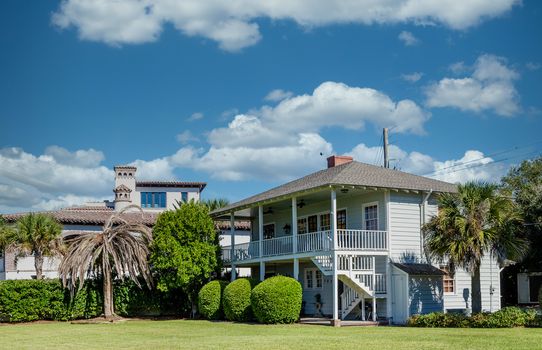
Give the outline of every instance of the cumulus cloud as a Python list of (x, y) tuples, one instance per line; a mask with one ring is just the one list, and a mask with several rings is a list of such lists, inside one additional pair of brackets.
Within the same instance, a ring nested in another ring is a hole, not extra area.
[(525, 65), (528, 70), (533, 71), (539, 70), (542, 66), (540, 63), (536, 62), (527, 62)]
[[(463, 183), (469, 181), (480, 181), (497, 182), (506, 173), (506, 167), (500, 163), (494, 163), (494, 159), (485, 156), (483, 152), (476, 150), (469, 150), (465, 152), (461, 158), (441, 161), (430, 156), (416, 151), (408, 152), (394, 145), (390, 145), (389, 149), (391, 167), (403, 171), (419, 175), (425, 175), (437, 179), (453, 183)], [(348, 154), (354, 157), (355, 160), (367, 163), (374, 163), (376, 159), (381, 159), (381, 147), (378, 146), (370, 147), (362, 143), (354, 147)]]
[(407, 46), (415, 46), (419, 44), (420, 44), (420, 40), (414, 36), (411, 32), (406, 31), (402, 31), (398, 36), (398, 39), (403, 42), (404, 45)]
[(193, 113), (189, 118), (188, 116), (187, 121), (195, 121), (200, 120), (204, 118), (204, 114), (200, 112), (195, 112), (197, 113)]
[(91, 149), (72, 152), (57, 146), (51, 146), (46, 149), (44, 154), (36, 156), (21, 149), (13, 147), (0, 149), (0, 201), (0, 208), (23, 208), (46, 209), (41, 204), (62, 196), (101, 199), (102, 194), (105, 198), (110, 198), (114, 175), (112, 170), (100, 164), (105, 157), (102, 152)]
[(451, 78), (445, 78), (434, 84), (427, 86), (425, 90), (426, 98), (426, 103), (428, 107), (453, 107), (465, 111), (481, 112), (489, 109), (502, 116), (511, 116), (517, 114), (521, 109), (519, 102), (519, 94), (514, 85), (515, 80), (519, 79), (519, 74), (512, 68), (508, 66), (505, 58), (487, 54), (478, 57), (473, 67), (471, 76), (457, 79)]
[(293, 97), (293, 93), (289, 91), (285, 91), (281, 89), (276, 89), (269, 92), (264, 99), (264, 100), (273, 102), (277, 102), (291, 97), (292, 95)]
[(185, 130), (177, 135), (176, 137), (177, 141), (181, 143), (182, 144), (186, 144), (194, 141), (198, 141), (199, 139), (195, 136), (192, 134), (190, 130)]
[(406, 74), (402, 74), (401, 77), (404, 80), (408, 82), (414, 83), (418, 81), (423, 77), (423, 73), (419, 72), (412, 72), (414, 73)]
[(465, 29), (478, 24), (483, 20), (500, 16), (519, 4), (521, 0), (445, 0), (436, 2), (427, 0), (395, 0), (382, 2), (369, 0), (351, 1), (323, 1), (304, 0), (287, 2), (271, 1), (233, 0), (229, 1), (165, 0), (64, 0), (52, 17), (52, 23), (62, 29), (75, 27), (81, 40), (101, 41), (111, 45), (136, 44), (157, 41), (164, 25), (170, 24), (185, 35), (202, 37), (215, 41), (223, 50), (236, 51), (255, 44), (261, 40), (261, 34), (257, 23), (258, 19), (265, 18), (275, 21), (292, 21), (305, 28), (350, 23), (366, 25), (381, 24), (411, 23), (417, 25), (440, 25), (459, 30)]

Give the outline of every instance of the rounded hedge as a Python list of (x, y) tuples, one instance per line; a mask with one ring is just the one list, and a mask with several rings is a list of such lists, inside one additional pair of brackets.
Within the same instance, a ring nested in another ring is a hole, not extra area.
[(242, 322), (251, 320), (253, 315), (251, 305), (251, 293), (252, 289), (257, 283), (257, 281), (253, 279), (242, 278), (234, 281), (227, 285), (223, 294), (223, 309), (226, 320)]
[(216, 320), (221, 319), (223, 315), (222, 308), (222, 297), (223, 291), (228, 282), (215, 280), (208, 283), (202, 287), (198, 294), (198, 309), (201, 315), (205, 318), (209, 320)]
[(302, 302), (302, 288), (300, 283), (296, 280), (292, 278), (283, 276), (276, 276), (265, 280), (258, 285), (252, 290), (251, 299), (252, 310), (257, 320), (261, 323), (271, 324), (280, 323), (293, 323), (297, 321), (300, 314)]

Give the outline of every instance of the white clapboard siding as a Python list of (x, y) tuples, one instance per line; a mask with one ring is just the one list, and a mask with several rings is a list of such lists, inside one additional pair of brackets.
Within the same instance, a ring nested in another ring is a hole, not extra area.
[(413, 195), (397, 193), (390, 193), (390, 251), (392, 259), (399, 261), (405, 261), (405, 257), (411, 257), (419, 259), (420, 255), (420, 203), (422, 199), (420, 195)]

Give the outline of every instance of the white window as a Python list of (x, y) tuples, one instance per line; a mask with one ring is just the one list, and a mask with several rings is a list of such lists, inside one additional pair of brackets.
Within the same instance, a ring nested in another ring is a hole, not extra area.
[(323, 285), (323, 278), (322, 274), (320, 270), (316, 268), (308, 268), (310, 269), (305, 269), (304, 282), (304, 286), (306, 290), (322, 289)]
[(378, 230), (378, 204), (376, 203), (371, 203), (363, 206), (364, 218), (364, 222), (365, 230)]

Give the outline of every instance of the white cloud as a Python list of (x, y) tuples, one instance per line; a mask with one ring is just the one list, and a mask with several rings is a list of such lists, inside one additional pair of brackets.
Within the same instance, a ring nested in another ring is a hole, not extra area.
[(198, 141), (199, 139), (195, 136), (192, 134), (190, 130), (185, 130), (177, 135), (176, 137), (177, 141), (181, 143), (182, 144), (186, 144), (194, 141)]
[(383, 24), (410, 23), (417, 25), (440, 25), (460, 30), (476, 25), (484, 20), (500, 16), (521, 2), (517, 0), (442, 0), (437, 2), (429, 0), (400, 0), (384, 1), (362, 0), (357, 1), (301, 0), (288, 2), (273, 1), (233, 0), (228, 1), (166, 0), (64, 0), (57, 11), (52, 16), (52, 22), (61, 29), (76, 27), (80, 39), (104, 42), (111, 45), (136, 44), (157, 41), (164, 25), (171, 24), (184, 35), (203, 37), (217, 42), (222, 49), (229, 51), (236, 51), (255, 44), (262, 38), (256, 21), (262, 17), (275, 21), (292, 21), (305, 28), (351, 23), (364, 25)]
[(142, 160), (135, 160), (129, 164), (137, 167), (137, 171), (136, 175), (138, 180), (172, 180), (175, 178), (173, 174), (173, 166), (170, 161), (169, 157), (160, 158), (148, 161)]
[(464, 62), (462, 61), (451, 64), (449, 67), (450, 71), (451, 71), (455, 74), (462, 74), (468, 72), (470, 69), (470, 67), (466, 66)]
[(414, 83), (418, 81), (422, 78), (424, 74), (420, 72), (412, 72), (414, 73), (406, 74), (402, 74), (401, 77), (404, 80), (408, 82)]
[(527, 62), (525, 65), (528, 70), (533, 71), (539, 70), (542, 66), (540, 63), (536, 62)]
[(434, 84), (428, 86), (425, 91), (426, 97), (426, 103), (428, 107), (454, 107), (464, 111), (482, 112), (488, 110), (493, 110), (496, 114), (504, 116), (511, 116), (517, 114), (521, 109), (519, 102), (519, 94), (514, 85), (514, 81), (519, 78), (519, 74), (513, 69), (507, 66), (504, 58), (488, 54), (479, 56), (474, 65), (472, 75), (468, 77), (456, 79), (452, 78), (445, 78)]
[(0, 208), (23, 208), (46, 209), (40, 205), (54, 199), (69, 195), (81, 199), (80, 203), (84, 202), (84, 198), (91, 198), (104, 199), (99, 197), (110, 198), (113, 185), (114, 174), (112, 170), (100, 164), (104, 158), (103, 153), (92, 149), (72, 152), (57, 146), (49, 146), (43, 154), (37, 156), (29, 153), (20, 148), (6, 148), (0, 149), (0, 201)]
[(195, 112), (197, 113), (193, 113), (189, 118), (188, 116), (187, 121), (191, 121), (189, 122), (200, 120), (204, 118), (204, 114), (200, 112)]
[(420, 44), (420, 40), (414, 36), (411, 32), (406, 31), (402, 31), (398, 36), (398, 39), (403, 42), (405, 46), (415, 46), (419, 44)]
[[(497, 182), (506, 173), (506, 167), (500, 163), (494, 163), (493, 159), (485, 156), (482, 152), (475, 150), (467, 150), (461, 158), (442, 161), (437, 160), (428, 155), (415, 151), (407, 152), (394, 145), (390, 145), (389, 149), (390, 155), (390, 167), (395, 167), (399, 170), (419, 175), (426, 175), (433, 178), (453, 183), (463, 183), (469, 181), (482, 181)], [(362, 162), (374, 164), (376, 158), (379, 162), (382, 158), (381, 146), (370, 147), (363, 144), (359, 144), (353, 148), (353, 150), (347, 154), (354, 157), (354, 159)]]
[(289, 91), (285, 91), (281, 89), (276, 89), (269, 92), (264, 99), (264, 100), (273, 102), (277, 102), (291, 97), (292, 95), (293, 97), (293, 93)]

